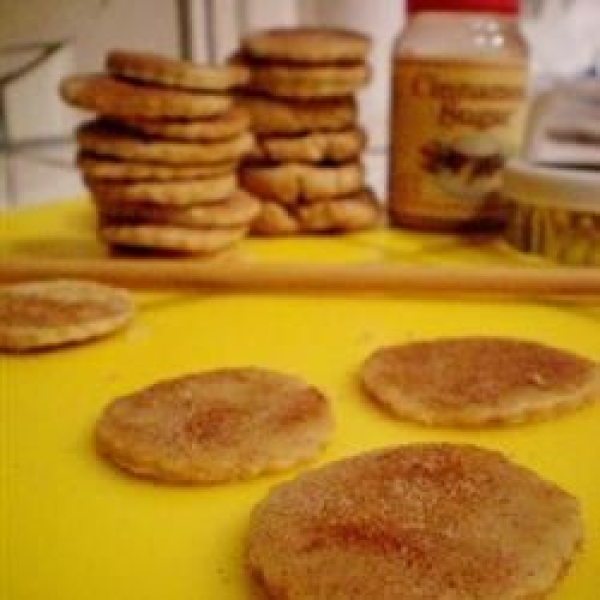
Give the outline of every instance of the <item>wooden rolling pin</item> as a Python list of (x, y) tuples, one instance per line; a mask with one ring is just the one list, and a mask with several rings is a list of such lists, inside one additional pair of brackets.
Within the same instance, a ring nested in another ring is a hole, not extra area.
[(204, 263), (187, 260), (165, 259), (82, 259), (42, 258), (38, 259), (0, 259), (0, 282), (4, 283), (54, 278), (77, 278), (98, 281), (135, 289), (188, 289), (193, 290), (270, 291), (338, 290), (349, 291), (391, 291), (407, 294), (477, 294), (538, 297), (600, 298), (600, 268), (580, 267), (551, 267), (547, 268), (482, 266), (470, 267), (384, 264), (331, 264), (261, 263), (217, 261)]

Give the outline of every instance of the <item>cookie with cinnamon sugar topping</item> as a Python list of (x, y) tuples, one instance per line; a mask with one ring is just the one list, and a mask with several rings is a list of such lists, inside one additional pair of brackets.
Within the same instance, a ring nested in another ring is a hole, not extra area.
[(381, 222), (382, 214), (382, 208), (371, 190), (367, 188), (346, 196), (318, 202), (288, 206), (272, 201), (262, 201), (259, 215), (252, 223), (252, 232), (257, 235), (270, 236), (279, 236), (303, 233), (344, 233), (363, 230), (375, 227)]
[(352, 95), (369, 82), (371, 74), (369, 66), (363, 63), (333, 65), (293, 65), (271, 63), (255, 65), (252, 70), (251, 89), (277, 98), (306, 100), (311, 99), (339, 98)]
[(187, 254), (212, 255), (229, 249), (246, 236), (248, 229), (247, 225), (220, 227), (155, 223), (145, 221), (129, 222), (117, 217), (112, 217), (100, 212), (100, 220), (98, 228), (98, 235), (100, 239), (112, 247), (127, 250), (135, 249), (168, 254), (183, 255)]
[(94, 200), (101, 220), (106, 219), (110, 222), (129, 224), (160, 224), (187, 227), (212, 228), (222, 228), (248, 226), (256, 218), (260, 211), (260, 201), (239, 189), (227, 198), (214, 202), (200, 203), (187, 206), (141, 202), (106, 201), (95, 196)]
[(250, 114), (240, 106), (235, 106), (225, 113), (207, 118), (185, 119), (156, 119), (129, 117), (119, 117), (119, 123), (132, 130), (159, 139), (166, 139), (196, 142), (222, 140), (238, 136), (250, 129)]
[(283, 27), (254, 32), (242, 40), (242, 48), (245, 54), (255, 60), (272, 61), (279, 61), (304, 64), (360, 63), (365, 60), (370, 49), (371, 41), (369, 37), (356, 31), (329, 27)]
[(138, 181), (132, 182), (110, 181), (87, 178), (85, 180), (87, 187), (94, 196), (104, 202), (135, 203), (147, 202), (152, 204), (176, 206), (194, 205), (219, 201), (229, 197), (236, 191), (237, 187), (236, 177), (233, 173), (208, 178), (176, 181)]
[(470, 426), (521, 422), (542, 417), (550, 417), (600, 397), (600, 365), (594, 361), (565, 350), (530, 341), (495, 337), (463, 337), (435, 339), (402, 344), (378, 349), (367, 358), (360, 370), (362, 384), (371, 398), (397, 416), (425, 423)]
[(120, 128), (117, 124), (107, 122), (101, 119), (96, 119), (81, 125), (77, 130), (76, 137), (80, 150), (100, 156), (117, 158), (125, 160), (174, 165), (200, 165), (237, 161), (252, 150), (254, 143), (254, 137), (247, 132), (225, 140), (197, 143), (180, 141), (158, 140), (135, 134), (129, 130)]
[(196, 91), (225, 92), (248, 82), (250, 75), (247, 68), (240, 64), (209, 65), (166, 57), (156, 53), (116, 49), (107, 52), (106, 61), (107, 71), (118, 77), (122, 77), (149, 84)]
[(261, 368), (245, 367), (221, 369), (192, 374), (161, 382), (116, 400), (105, 409), (96, 427), (97, 446), (101, 453), (118, 466), (138, 476), (178, 483), (213, 483), (253, 477), (263, 473), (282, 470), (313, 457), (327, 440), (334, 426), (328, 402), (320, 391), (296, 377)]
[(356, 161), (338, 165), (315, 165), (299, 163), (268, 164), (264, 165), (249, 164), (242, 167), (239, 174), (241, 186), (254, 195), (263, 200), (271, 200), (287, 205), (295, 205), (304, 202), (317, 202), (349, 195), (358, 192), (365, 187), (365, 177), (364, 168), (360, 162)]
[(145, 162), (100, 156), (89, 152), (79, 152), (76, 161), (78, 167), (86, 179), (96, 180), (129, 182), (142, 181), (155, 181), (153, 182), (204, 179), (230, 174), (236, 171), (237, 161), (227, 161), (219, 163), (195, 164), (186, 164), (182, 165), (151, 162)]
[(333, 132), (357, 127), (358, 111), (355, 98), (351, 97), (289, 101), (257, 95), (248, 95), (240, 97), (240, 102), (244, 109), (251, 115), (252, 129), (257, 135), (298, 135), (313, 132)]
[(314, 132), (302, 135), (290, 136), (259, 136), (253, 149), (249, 155), (250, 161), (279, 163), (294, 162), (315, 164), (320, 163), (340, 164), (354, 160), (358, 160), (366, 145), (366, 134), (359, 128), (332, 132)]
[(233, 107), (233, 100), (228, 94), (214, 93), (196, 93), (175, 89), (135, 84), (102, 73), (98, 74), (81, 74), (68, 76), (61, 81), (59, 91), (63, 100), (74, 107), (114, 117), (177, 118), (205, 118), (226, 113)]
[(49, 349), (70, 344), (85, 342), (111, 333), (125, 326), (133, 317), (136, 308), (128, 291), (89, 281), (62, 279), (55, 280), (25, 282), (0, 287), (0, 350), (11, 351), (25, 351)]
[(293, 600), (371, 600), (379, 597), (387, 600), (478, 599), (512, 600), (544, 597), (566, 570), (582, 538), (583, 529), (578, 502), (568, 493), (496, 452), (465, 445), (437, 444), (415, 444), (361, 454), (310, 471), (273, 489), (252, 512), (246, 544), (246, 563), (253, 582), (270, 598)]

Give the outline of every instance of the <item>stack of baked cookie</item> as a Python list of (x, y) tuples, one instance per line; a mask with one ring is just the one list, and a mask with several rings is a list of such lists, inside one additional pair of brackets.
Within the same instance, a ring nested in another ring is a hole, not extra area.
[(319, 28), (295, 28), (262, 31), (247, 37), (242, 44), (239, 60), (250, 67), (252, 74), (247, 96), (242, 100), (251, 114), (256, 141), (254, 152), (246, 158), (240, 172), (241, 185), (262, 201), (261, 213), (252, 225), (252, 232), (264, 235), (280, 235), (311, 232), (344, 232), (372, 227), (379, 222), (381, 214), (380, 205), (366, 186), (360, 157), (366, 143), (366, 136), (358, 125), (355, 94), (368, 80), (369, 72), (366, 59), (370, 44), (368, 38), (354, 32)]
[(77, 130), (78, 164), (98, 209), (99, 236), (111, 246), (186, 253), (213, 253), (227, 248), (246, 234), (260, 207), (257, 201), (238, 188), (237, 171), (239, 160), (254, 147), (248, 114), (234, 103), (233, 89), (248, 82), (249, 70), (242, 65), (204, 66), (145, 53), (113, 51), (106, 58), (106, 73), (70, 76), (61, 83), (61, 95), (69, 104), (97, 113), (97, 117)]

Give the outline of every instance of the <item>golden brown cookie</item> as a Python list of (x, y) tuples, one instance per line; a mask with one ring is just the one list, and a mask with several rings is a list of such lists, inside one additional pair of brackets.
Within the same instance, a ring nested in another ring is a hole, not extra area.
[(185, 205), (219, 201), (232, 195), (238, 187), (234, 173), (221, 176), (196, 180), (122, 182), (86, 179), (86, 184), (92, 194), (98, 198), (100, 202), (119, 202), (123, 203), (136, 202), (143, 202), (152, 204)]
[(205, 119), (180, 119), (176, 120), (135, 118), (121, 118), (120, 122), (132, 129), (141, 133), (158, 138), (191, 141), (210, 141), (227, 139), (241, 134), (250, 129), (250, 114), (241, 107), (235, 107), (223, 114)]
[(131, 79), (142, 82), (178, 88), (217, 92), (226, 91), (245, 84), (249, 81), (250, 75), (249, 69), (240, 64), (212, 65), (205, 65), (182, 60), (177, 60), (153, 53), (124, 50), (113, 50), (108, 53), (105, 61), (107, 70), (114, 75)]
[(370, 46), (370, 41), (368, 37), (357, 32), (340, 29), (321, 27), (298, 27), (265, 30), (252, 34), (245, 38), (242, 43), (243, 52), (254, 59), (265, 60), (277, 60), (287, 62), (314, 63), (363, 62), (368, 54)]
[(240, 100), (243, 107), (250, 113), (253, 131), (258, 134), (269, 135), (292, 135), (316, 131), (338, 131), (357, 127), (357, 107), (355, 99), (350, 97), (323, 99), (318, 100), (286, 101), (260, 96), (244, 96)]
[(158, 141), (142, 136), (138, 136), (115, 127), (110, 127), (103, 121), (96, 120), (85, 124), (77, 130), (77, 142), (82, 150), (103, 156), (107, 156), (119, 158), (126, 160), (178, 165), (193, 164), (210, 164), (236, 161), (253, 149), (254, 141), (252, 134), (246, 133), (224, 140), (200, 143), (168, 141)]
[(134, 249), (135, 248), (181, 254), (210, 254), (222, 251), (228, 248), (245, 237), (248, 228), (244, 226), (221, 228), (205, 228), (185, 227), (167, 224), (123, 224), (111, 222), (111, 220), (101, 219), (99, 226), (99, 238), (109, 245), (124, 248)]
[(287, 99), (311, 99), (344, 97), (355, 93), (368, 82), (370, 74), (366, 64), (353, 64), (329, 66), (320, 66), (266, 64), (253, 66), (250, 88), (255, 91), (260, 91), (275, 97)]
[(442, 599), (507, 599), (544, 598), (566, 571), (584, 534), (578, 501), (563, 489), (493, 451), (466, 445), (438, 444), (416, 444), (374, 451), (351, 457), (303, 474), (278, 486), (252, 511), (246, 545), (246, 561), (250, 574), (269, 598), (306, 599), (371, 600), (375, 598), (423, 600)]
[(138, 223), (176, 225), (187, 227), (225, 227), (244, 226), (250, 224), (260, 211), (260, 202), (249, 194), (237, 189), (233, 194), (223, 200), (199, 205), (183, 206), (163, 205), (144, 202), (132, 202), (106, 201), (96, 198), (97, 207), (101, 217), (106, 217), (112, 223)]
[(7, 351), (25, 351), (43, 349), (75, 343), (79, 343), (109, 334), (123, 327), (132, 319), (134, 312), (134, 304), (127, 291), (91, 282), (61, 279), (8, 285), (0, 287), (0, 349)]
[(381, 223), (383, 212), (381, 206), (370, 189), (366, 189), (356, 193), (327, 201), (299, 205), (292, 207), (303, 231), (310, 232), (337, 232), (342, 233), (362, 230), (372, 228)]
[(251, 228), (251, 233), (261, 236), (283, 236), (300, 233), (300, 224), (298, 219), (292, 212), (291, 207), (283, 205), (277, 202), (269, 201), (262, 201), (259, 214), (252, 223)]
[(381, 206), (370, 189), (365, 189), (357, 193), (335, 199), (307, 204), (285, 205), (270, 201), (262, 202), (260, 214), (253, 222), (251, 230), (253, 234), (269, 236), (279, 236), (300, 233), (345, 233), (367, 229), (375, 227), (381, 222), (383, 211)]
[(364, 186), (364, 174), (362, 166), (358, 163), (352, 163), (336, 166), (327, 166), (292, 163), (264, 166), (254, 165), (248, 165), (241, 168), (240, 173), (240, 182), (243, 187), (261, 199), (272, 200), (285, 204), (296, 204), (303, 201), (310, 202), (320, 201), (350, 194), (360, 191)]
[(566, 410), (573, 409), (588, 401), (600, 399), (600, 367), (597, 363), (567, 351), (538, 343), (524, 340), (487, 337), (466, 337), (462, 338), (446, 338), (414, 342), (377, 349), (363, 364), (360, 373), (363, 385), (370, 396), (397, 416), (431, 424), (443, 424), (469, 426), (523, 422), (540, 417), (550, 417)]
[(77, 157), (77, 165), (86, 179), (117, 181), (166, 181), (204, 179), (231, 174), (236, 170), (237, 162), (212, 163), (193, 165), (177, 165), (114, 159), (103, 157), (90, 153), (80, 152)]
[(223, 114), (232, 107), (233, 101), (231, 97), (225, 94), (201, 94), (135, 84), (117, 79), (105, 74), (90, 74), (88, 75), (75, 75), (65, 78), (60, 85), (60, 94), (66, 102), (78, 108), (96, 112), (102, 115), (132, 117), (163, 118), (197, 118)]
[(116, 400), (105, 409), (96, 427), (97, 444), (101, 453), (119, 466), (139, 476), (180, 483), (208, 483), (249, 478), (263, 473), (282, 470), (313, 457), (330, 436), (333, 426), (329, 405), (322, 393), (295, 377), (259, 368), (246, 367), (223, 369), (188, 375), (160, 383)]
[(319, 163), (323, 162), (334, 163), (343, 163), (358, 159), (366, 144), (366, 137), (363, 131), (359, 129), (352, 129), (335, 132), (312, 132), (295, 136), (259, 136), (256, 140), (256, 146), (248, 158), (266, 162), (296, 162)]

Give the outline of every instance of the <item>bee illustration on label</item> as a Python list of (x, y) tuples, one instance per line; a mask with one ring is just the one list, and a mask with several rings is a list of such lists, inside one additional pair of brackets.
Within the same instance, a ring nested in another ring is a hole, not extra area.
[(434, 179), (438, 187), (448, 194), (456, 198), (474, 201), (481, 201), (497, 192), (501, 184), (501, 179), (506, 157), (498, 141), (490, 136), (474, 135), (460, 137), (447, 141), (435, 139), (428, 142), (421, 149), (421, 165), (424, 171), (430, 174)]

